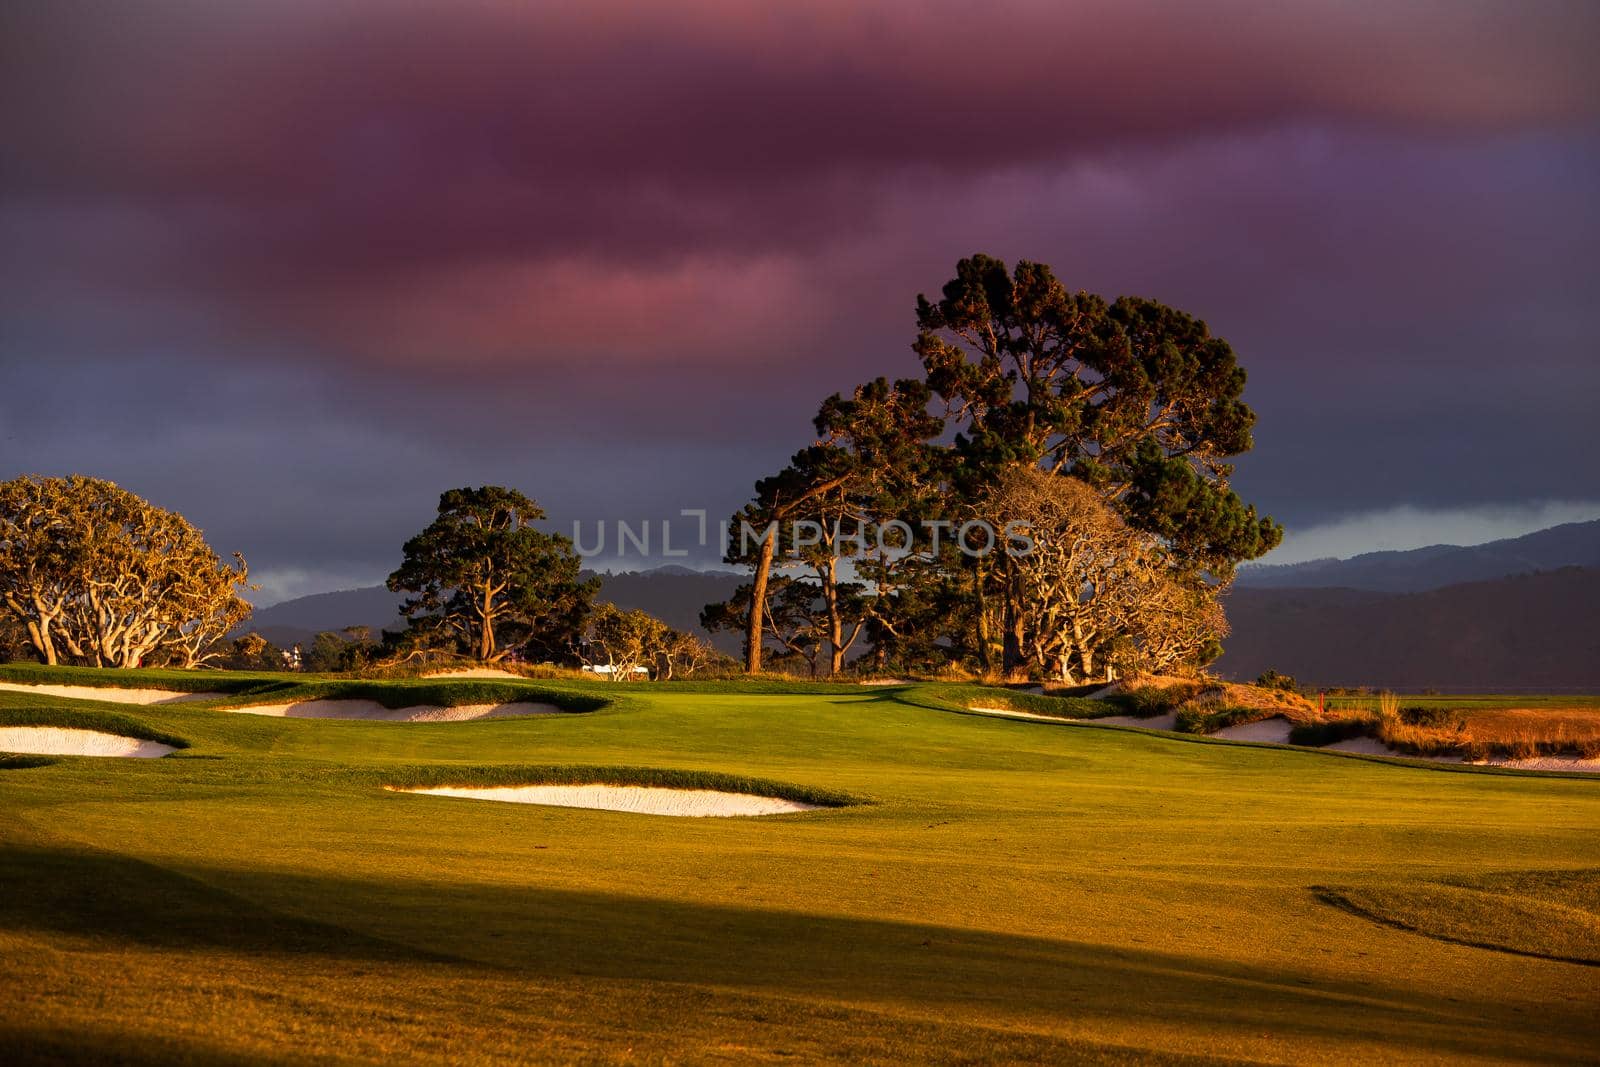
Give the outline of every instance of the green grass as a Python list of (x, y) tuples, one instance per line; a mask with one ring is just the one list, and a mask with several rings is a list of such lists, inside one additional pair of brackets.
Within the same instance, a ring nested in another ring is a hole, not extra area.
[[(1600, 969), (1588, 965), (1599, 915), (1600, 781), (1429, 767), (1076, 723), (1017, 721), (959, 713), (971, 704), (1029, 696), (960, 686), (615, 685), (557, 681), (507, 685), (592, 702), (592, 714), (425, 725), (231, 715), (202, 703), (116, 708), (116, 713), (192, 744), (182, 756), (151, 760), (65, 758), (0, 772), (0, 1046), (8, 1062), (792, 1062), (1584, 1061), (1592, 1059)], [(857, 803), (769, 819), (685, 819), (444, 799), (390, 791), (383, 785), (588, 779), (597, 776), (661, 783), (720, 783)], [(106, 706), (6, 693), (0, 708), (106, 711)], [(305, 693), (301, 677), (256, 676), (248, 684)], [(396, 702), (414, 703), (413, 682), (395, 682)], [(154, 672), (116, 676), (158, 685)]]

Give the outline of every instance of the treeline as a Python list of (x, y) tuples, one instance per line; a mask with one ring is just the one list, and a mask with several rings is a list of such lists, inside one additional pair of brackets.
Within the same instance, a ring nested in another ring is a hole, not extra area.
[(579, 578), (580, 560), (569, 539), (534, 526), (545, 515), (534, 501), (513, 490), (493, 486), (452, 490), (441, 496), (436, 520), (404, 545), (402, 565), (388, 578), (389, 589), (404, 593), (405, 628), (375, 636), (362, 627), (319, 634), (309, 647), (281, 651), (254, 633), (230, 638), (252, 611), (238, 592), (252, 588), (242, 556), (226, 564), (186, 520), (104, 480), (85, 477), (45, 478), (26, 476), (0, 486), (0, 662), (30, 654), (42, 663), (114, 667), (160, 666), (276, 670), (352, 671), (422, 658), (460, 658), (488, 664), (514, 661), (590, 667), (607, 678), (669, 678), (731, 663), (695, 636), (679, 632), (644, 612), (593, 603), (599, 580)]
[[(730, 601), (705, 607), (702, 625), (743, 634), (746, 670), (925, 672), (960, 670), (1082, 682), (1129, 672), (1184, 672), (1215, 660), (1228, 629), (1220, 601), (1238, 565), (1275, 547), (1282, 531), (1232, 491), (1232, 459), (1251, 448), (1254, 416), (1242, 399), (1246, 376), (1231, 347), (1202, 321), (1151, 300), (1069, 292), (1042, 263), (1007, 264), (982, 255), (962, 260), (938, 299), (917, 298), (915, 345), (922, 375), (891, 381), (882, 377), (821, 402), (813, 439), (779, 472), (757, 482), (753, 498), (730, 522), (726, 561), (750, 568), (751, 578)], [(261, 639), (226, 640), (249, 615), (245, 560), (223, 561), (185, 520), (102, 480), (74, 477), (17, 479), (0, 486), (0, 651), (23, 644), (45, 663), (279, 666)], [(321, 669), (349, 669), (425, 656), (584, 665), (612, 677), (670, 677), (718, 664), (718, 652), (642, 612), (594, 604), (599, 579), (584, 579), (572, 540), (537, 528), (543, 510), (517, 490), (487, 486), (446, 491), (433, 521), (407, 543), (387, 588), (404, 595), (405, 629), (381, 635), (324, 633), (304, 655)]]
[(728, 602), (706, 606), (703, 625), (743, 633), (747, 670), (773, 665), (838, 674), (854, 654), (879, 671), (967, 670), (1081, 681), (1125, 671), (1182, 670), (1214, 660), (1227, 627), (1219, 601), (1240, 562), (1258, 557), (1281, 540), (1281, 529), (1242, 501), (1230, 487), (1231, 459), (1250, 449), (1254, 415), (1242, 400), (1246, 376), (1230, 346), (1198, 319), (1150, 300), (1069, 292), (1044, 264), (1021, 262), (1014, 268), (982, 254), (962, 261), (938, 299), (917, 298), (915, 344), (923, 374), (894, 381), (880, 378), (822, 402), (815, 420), (817, 439), (755, 487), (754, 498), (731, 520), (726, 562), (751, 567), (752, 579)]

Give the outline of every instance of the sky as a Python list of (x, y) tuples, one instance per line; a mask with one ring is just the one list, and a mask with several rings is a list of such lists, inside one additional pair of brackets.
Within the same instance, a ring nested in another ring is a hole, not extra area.
[(1202, 317), (1239, 352), (1259, 427), (1234, 484), (1289, 531), (1273, 562), (1523, 533), (1557, 516), (1600, 517), (1594, 410), (1600, 395), (1600, 63), (1600, 4), (1541, 0), (940, 3), (637, 4), (381, 0), (14, 0), (0, 9), (0, 471), (106, 476), (191, 519), (220, 551), (246, 553), (266, 601), (382, 580), (448, 487), (507, 483), (540, 500), (554, 528), (675, 519), (674, 540), (695, 530), (684, 509), (726, 516), (808, 439), (819, 400), (875, 376), (913, 376), (916, 294), (936, 291), (972, 252), (1051, 263), (1068, 288), (1153, 297)]

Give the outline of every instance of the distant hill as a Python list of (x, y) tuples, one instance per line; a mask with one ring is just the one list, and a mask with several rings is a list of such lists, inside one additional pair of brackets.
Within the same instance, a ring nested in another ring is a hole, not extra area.
[(735, 655), (741, 648), (740, 635), (724, 633), (712, 635), (700, 628), (699, 612), (708, 603), (727, 600), (745, 579), (743, 574), (730, 571), (696, 572), (679, 566), (667, 566), (648, 571), (602, 575), (602, 589), (598, 599), (612, 603), (623, 609), (641, 609), (663, 620), (676, 629), (702, 637), (724, 652)]
[(1388, 593), (1349, 589), (1233, 589), (1225, 605), (1234, 630), (1216, 670), (1233, 678), (1250, 679), (1271, 667), (1307, 683), (1457, 691), (1475, 688), (1541, 690), (1584, 689), (1600, 692), (1600, 568), (1574, 568), (1453, 585), (1417, 593)]
[(1335, 587), (1387, 592), (1418, 592), (1450, 585), (1569, 567), (1600, 567), (1600, 520), (1566, 524), (1519, 537), (1473, 546), (1440, 545), (1412, 550), (1369, 553), (1343, 560), (1329, 559), (1284, 565), (1249, 565), (1239, 568), (1238, 588), (1284, 588)]
[(309, 643), (317, 632), (338, 631), (351, 626), (367, 626), (376, 638), (384, 629), (398, 629), (405, 624), (398, 607), (403, 598), (380, 585), (304, 596), (255, 610), (238, 632), (254, 631), (281, 648), (298, 643)]
[[(679, 629), (707, 638), (726, 652), (738, 652), (738, 635), (710, 635), (699, 629), (699, 610), (707, 603), (728, 598), (742, 581), (742, 575), (729, 571), (698, 572), (680, 566), (670, 565), (648, 571), (601, 575), (602, 589), (599, 599), (624, 608), (645, 610)], [(406, 625), (398, 610), (403, 597), (380, 585), (300, 597), (257, 610), (239, 632), (255, 631), (279, 647), (309, 643), (317, 632), (338, 631), (350, 626), (368, 626), (376, 637), (384, 629), (397, 629)]]

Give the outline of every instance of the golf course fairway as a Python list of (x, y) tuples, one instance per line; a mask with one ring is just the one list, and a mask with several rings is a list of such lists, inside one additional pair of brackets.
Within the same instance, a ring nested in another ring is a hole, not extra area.
[[(297, 719), (227, 713), (244, 695), (140, 706), (0, 691), (0, 724), (93, 728), (188, 744), (164, 758), (0, 757), (0, 1040), (7, 1062), (732, 1062), (1585, 1062), (1600, 1045), (1600, 780), (1438, 766), (1160, 735), (1129, 728), (966, 714), (972, 690), (751, 683), (369, 682), (347, 692), (290, 675), (255, 677), (255, 702), (358, 696), (396, 705), (550, 701), (575, 714), (433, 723)], [(764, 791), (821, 807), (753, 818), (694, 818), (443, 798), (404, 787), (522, 785), (546, 781)], [(127, 685), (164, 686), (171, 676), (131, 670)]]

